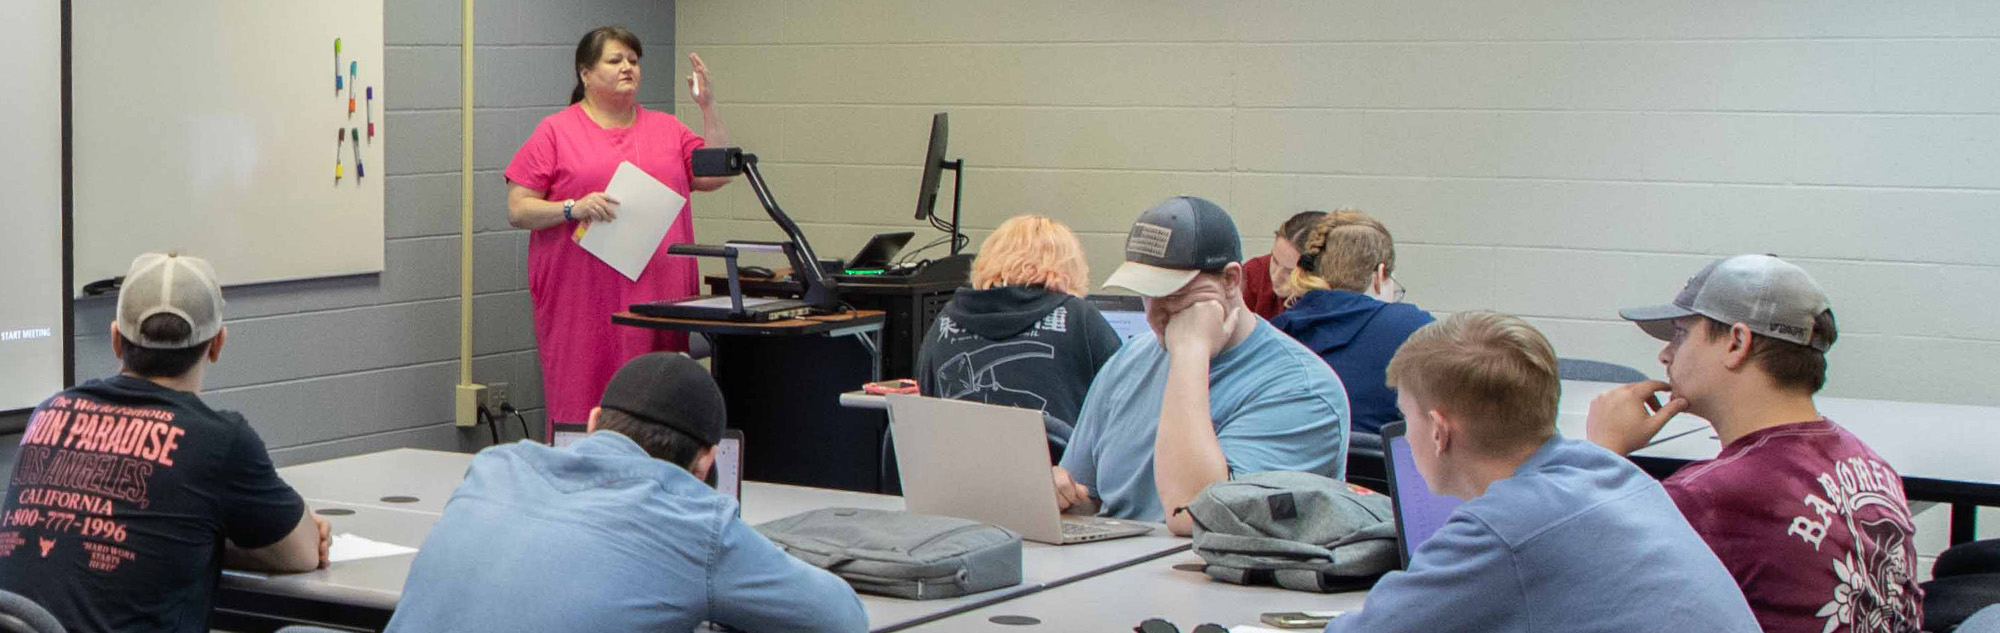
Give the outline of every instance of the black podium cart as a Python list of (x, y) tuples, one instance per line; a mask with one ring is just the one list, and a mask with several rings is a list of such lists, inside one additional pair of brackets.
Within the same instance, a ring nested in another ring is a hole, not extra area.
[(741, 430), (745, 438), (745, 477), (751, 480), (870, 492), (884, 490), (882, 447), (887, 419), (878, 412), (839, 407), (839, 394), (878, 378), (883, 313), (872, 310), (858, 310), (843, 314), (756, 323), (699, 319), (653, 318), (622, 311), (611, 318), (618, 325), (692, 332), (706, 334), (714, 345), (710, 368), (725, 398), (730, 428)]

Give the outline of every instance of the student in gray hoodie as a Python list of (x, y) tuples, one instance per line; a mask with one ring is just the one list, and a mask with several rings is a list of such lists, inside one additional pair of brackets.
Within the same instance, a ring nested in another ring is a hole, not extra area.
[(960, 288), (926, 335), (919, 353), (916, 377), (923, 395), (1041, 410), (1048, 427), (1052, 459), (1059, 459), (1086, 393), (1099, 368), (1120, 347), (1120, 339), (1100, 313), (1081, 297), (1089, 288), (1088, 270), (1080, 243), (1067, 226), (1041, 215), (1019, 215), (1004, 222), (982, 244), (971, 270), (972, 288)]
[(1362, 610), (1333, 619), (1326, 631), (1413, 632), (1437, 633), (1463, 631), (1678, 633), (1691, 631), (1755, 633), (1760, 626), (1728, 571), (1683, 517), (1660, 485), (1628, 461), (1590, 442), (1558, 436), (1555, 424), (1560, 389), (1554, 350), (1540, 332), (1519, 318), (1490, 312), (1463, 312), (1417, 330), (1388, 365), (1388, 384), (1396, 389), (1416, 467), (1431, 491), (1464, 499), (1439, 530), (1412, 553), (1408, 571), (1388, 573), (1368, 594)]

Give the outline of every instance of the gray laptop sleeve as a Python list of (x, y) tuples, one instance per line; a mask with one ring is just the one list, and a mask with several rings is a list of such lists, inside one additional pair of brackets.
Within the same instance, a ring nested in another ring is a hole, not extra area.
[(1015, 585), (1022, 581), (1022, 541), (1018, 534), (1003, 528), (964, 519), (889, 511), (846, 508), (828, 508), (802, 513), (756, 526), (758, 531), (792, 556), (840, 576), (859, 592), (919, 600), (949, 598)]
[(1218, 580), (1239, 584), (1275, 585), (1298, 591), (1331, 592), (1364, 587), (1397, 564), (1396, 533), (1390, 500), (1385, 496), (1318, 475), (1298, 472), (1265, 472), (1244, 475), (1206, 487), (1187, 508), (1194, 522), (1193, 551), (1207, 562), (1205, 573)]

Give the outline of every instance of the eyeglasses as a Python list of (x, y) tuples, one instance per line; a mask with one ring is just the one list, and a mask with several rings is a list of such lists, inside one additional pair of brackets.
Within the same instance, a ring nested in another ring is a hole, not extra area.
[(1385, 277), (1393, 287), (1390, 303), (1399, 303), (1403, 301), (1407, 291), (1406, 287), (1398, 280), (1392, 276)]

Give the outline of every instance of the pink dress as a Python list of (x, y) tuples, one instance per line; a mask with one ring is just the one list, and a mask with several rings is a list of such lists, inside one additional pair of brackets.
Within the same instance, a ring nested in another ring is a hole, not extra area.
[[(613, 373), (628, 359), (654, 350), (686, 350), (685, 333), (612, 325), (610, 316), (634, 303), (696, 295), (698, 265), (693, 259), (668, 255), (664, 244), (693, 242), (691, 210), (685, 205), (637, 282), (631, 281), (572, 241), (577, 224), (573, 222), (531, 232), (528, 254), (528, 277), (549, 425), (560, 423), (584, 424)], [(620, 162), (629, 161), (683, 196), (690, 194), (690, 154), (706, 142), (670, 114), (639, 108), (633, 126), (608, 130), (595, 123), (579, 105), (573, 105), (542, 120), (508, 165), (504, 175), (510, 182), (545, 193), (546, 200), (576, 199), (605, 189)]]

